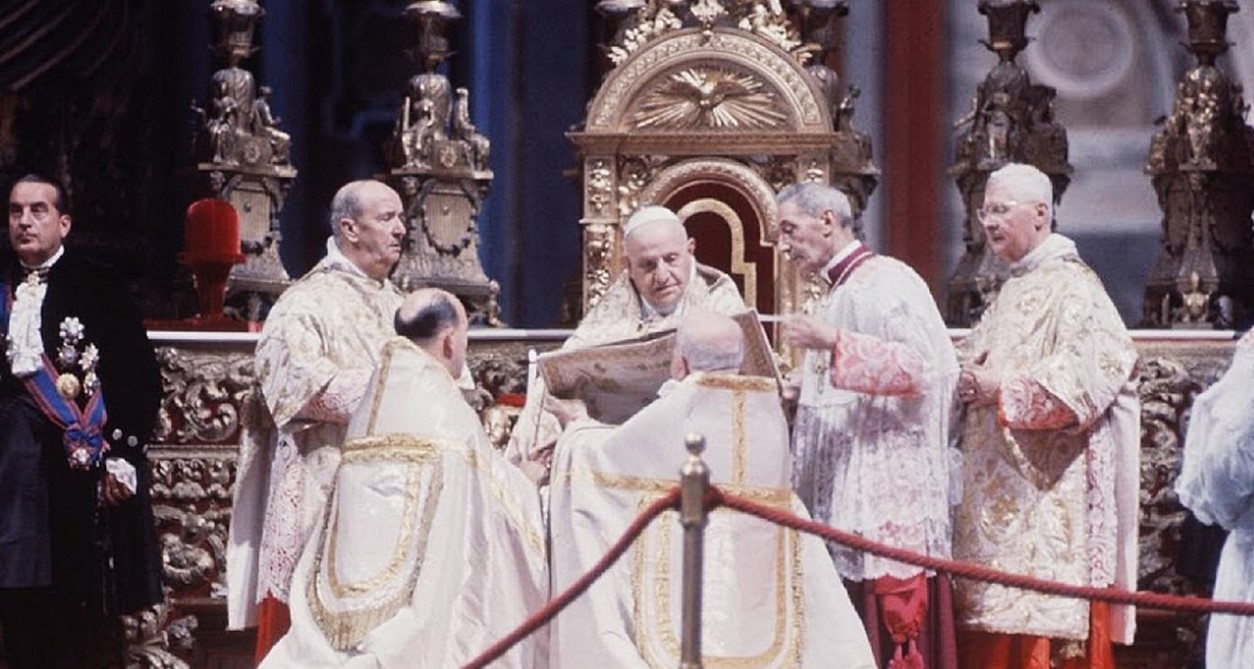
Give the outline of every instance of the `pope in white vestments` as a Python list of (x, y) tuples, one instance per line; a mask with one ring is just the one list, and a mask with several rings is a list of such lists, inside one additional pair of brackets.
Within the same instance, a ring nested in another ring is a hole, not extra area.
[[(1205, 523), (1221, 525), (1230, 532), (1222, 548), (1213, 595), (1214, 599), (1254, 602), (1254, 331), (1249, 331), (1239, 340), (1231, 367), (1222, 378), (1194, 400), (1186, 436), (1181, 473), (1175, 485), (1180, 501)], [(1235, 669), (1254, 666), (1254, 618), (1215, 613), (1210, 615), (1206, 645), (1206, 666), (1210, 669)]]
[[(739, 327), (725, 315), (692, 313), (680, 328), (673, 371), (678, 380), (665, 385), (660, 397), (618, 428), (605, 426), (576, 411), (565, 411), (566, 428), (555, 451), (550, 510), (553, 593), (561, 592), (594, 564), (645, 506), (678, 483), (678, 471), (687, 456), (683, 439), (690, 431), (704, 435), (711, 483), (726, 491), (805, 516), (804, 508), (788, 488), (788, 432), (774, 379), (737, 375), (744, 344)], [(706, 528), (702, 638), (705, 666), (733, 666), (748, 669), (812, 667), (873, 668), (868, 642), (821, 540), (734, 511), (715, 509)], [(682, 534), (676, 511), (668, 511), (652, 523), (624, 557), (551, 624), (552, 668), (670, 669), (679, 665)]]
[[(475, 411), (465, 401), (451, 373), (461, 370), (465, 358), (466, 315), (454, 296), (434, 288), (411, 293), (397, 319), (399, 336), (386, 345), (364, 399), (352, 418), (328, 504), (305, 546), (292, 580), (292, 628), (268, 654), (261, 668), (368, 668), (453, 669), (464, 665), (514, 629), (546, 601), (548, 586), (545, 542), (537, 489), (521, 472), (494, 451)], [(532, 635), (491, 666), (519, 669), (545, 668), (543, 635)]]
[[(290, 576), (310, 527), (322, 511), (350, 414), (359, 401), (385, 341), (394, 335), (392, 319), (403, 297), (387, 276), (399, 257), (404, 228), (400, 198), (392, 189), (377, 181), (354, 181), (341, 188), (332, 201), (332, 237), (327, 240), (327, 256), (282, 294), (267, 318), (257, 346), (255, 363), (263, 411), (245, 419), (235, 488), (227, 560), (229, 628), (237, 629), (258, 624), (258, 603), (263, 600), (280, 608), (288, 601)], [(258, 636), (258, 657), (262, 656), (283, 628), (262, 617)]]
[[(624, 225), (624, 253), (628, 266), (591, 310), (586, 314), (573, 334), (563, 345), (567, 350), (631, 339), (675, 328), (684, 313), (697, 308), (728, 314), (744, 312), (746, 306), (733, 280), (721, 271), (697, 263), (693, 256), (695, 241), (689, 238), (678, 216), (662, 206), (644, 206), (633, 214)], [(538, 378), (528, 390), (527, 402), (516, 423), (507, 450), (513, 459), (527, 459), (552, 444), (560, 429), (552, 416), (542, 410), (546, 391), (543, 379)]]

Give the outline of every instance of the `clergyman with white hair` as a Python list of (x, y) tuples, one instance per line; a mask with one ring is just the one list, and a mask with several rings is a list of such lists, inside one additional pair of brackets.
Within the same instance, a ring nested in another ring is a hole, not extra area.
[[(628, 266), (610, 286), (602, 298), (584, 317), (563, 348), (572, 349), (620, 341), (675, 328), (683, 314), (694, 309), (704, 309), (729, 315), (744, 312), (747, 307), (732, 278), (715, 268), (699, 264), (694, 257), (695, 241), (689, 237), (680, 218), (665, 206), (650, 205), (640, 207), (623, 225), (623, 251)], [(557, 422), (543, 411), (543, 399), (546, 393), (542, 378), (528, 390), (527, 402), (511, 435), (507, 451), (512, 459), (526, 463), (551, 449), (559, 430)]]
[[(954, 520), (954, 558), (1014, 573), (1083, 586), (1136, 590), (1140, 428), (1139, 401), (1135, 392), (1137, 353), (1122, 320), (1096, 273), (1082, 261), (1072, 240), (1054, 231), (1053, 190), (1049, 177), (1031, 165), (1010, 164), (989, 175), (979, 216), (989, 249), (1010, 267), (1011, 275), (960, 348), (959, 400), (966, 405), (961, 431), (963, 442), (962, 499)], [(955, 589), (956, 615), (964, 667), (1045, 667), (1053, 654), (1072, 655), (1072, 666), (1114, 667), (1112, 642), (1131, 644), (1136, 620), (1131, 608), (1019, 590), (988, 583), (962, 580)]]

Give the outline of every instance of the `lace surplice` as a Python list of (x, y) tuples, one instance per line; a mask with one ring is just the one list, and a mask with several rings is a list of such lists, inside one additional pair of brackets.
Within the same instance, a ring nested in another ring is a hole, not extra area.
[[(803, 361), (801, 394), (793, 438), (793, 485), (813, 516), (839, 529), (855, 532), (872, 540), (926, 554), (947, 557), (950, 552), (951, 450), (948, 446), (948, 424), (957, 369), (952, 345), (926, 285), (904, 264), (883, 256), (867, 260), (830, 292), (818, 306), (817, 315), (842, 330), (833, 351), (808, 351)], [(832, 545), (830, 549), (843, 578), (865, 580), (887, 575), (903, 578), (919, 573), (920, 569)]]

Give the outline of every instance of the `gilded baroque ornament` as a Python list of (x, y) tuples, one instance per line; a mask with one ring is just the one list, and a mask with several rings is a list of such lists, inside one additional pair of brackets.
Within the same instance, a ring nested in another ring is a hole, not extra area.
[(233, 443), (238, 441), (242, 417), (240, 411), (253, 396), (255, 377), (251, 352), (222, 352), (187, 350), (161, 346), (156, 352), (163, 379), (163, 393), (154, 440), (159, 443), (182, 444), (210, 444)]
[(648, 47), (622, 66), (597, 95), (587, 123), (588, 129), (613, 127), (623, 114), (628, 98), (637, 96), (636, 88), (656, 76), (660, 69), (676, 66), (684, 67), (698, 55), (707, 61), (710, 54), (715, 53), (729, 64), (734, 63), (741, 69), (753, 69), (779, 97), (779, 105), (797, 115), (795, 130), (831, 131), (830, 118), (821, 112), (811, 86), (797, 60), (790, 58), (791, 62), (784, 62), (779, 52), (740, 31), (717, 28), (708, 38), (698, 33), (677, 33)]
[(670, 8), (671, 3), (657, 0), (601, 0), (597, 6), (597, 10), (612, 20), (618, 21), (618, 31), (612, 45), (607, 48), (607, 54), (613, 64), (617, 66), (650, 41), (658, 37), (682, 28), (684, 24)]
[(811, 52), (804, 45), (783, 7), (780, 0), (738, 0), (729, 2), (725, 0), (601, 0), (597, 5), (597, 10), (618, 26), (615, 36), (605, 49), (614, 66), (620, 65), (650, 42), (685, 28), (697, 28), (707, 40), (717, 26), (733, 25), (743, 31), (757, 35), (787, 52), (803, 64), (810, 58)]
[(587, 309), (594, 307), (603, 297), (613, 278), (613, 266), (615, 247), (617, 242), (616, 231), (611, 227), (600, 224), (593, 224), (584, 227), (584, 281)]
[(597, 215), (603, 214), (605, 210), (613, 201), (613, 173), (606, 158), (591, 161), (587, 172), (588, 176), (586, 188), (588, 204)]
[(774, 43), (784, 50), (795, 54), (799, 61), (805, 63), (810, 57), (810, 53), (799, 48), (802, 44), (778, 1), (753, 4), (748, 14), (740, 19), (738, 26), (742, 29), (756, 34)]
[[(690, 9), (691, 14), (696, 18), (704, 31), (710, 31), (716, 22), (728, 13), (720, 0), (695, 0)], [(778, 5), (777, 1), (772, 4)]]
[(768, 235), (777, 220), (777, 207), (771, 187), (753, 170), (741, 162), (723, 158), (704, 158), (684, 161), (659, 171), (648, 186), (640, 192), (640, 203), (651, 204), (664, 200), (665, 196), (686, 184), (695, 181), (718, 181), (734, 184), (738, 190), (749, 194), (751, 201), (760, 208), (760, 216), (766, 222)]
[(640, 205), (639, 194), (652, 181), (660, 169), (666, 165), (666, 158), (661, 156), (645, 156), (625, 158), (621, 160), (619, 171), (618, 204), (618, 214), (621, 219), (627, 219)]
[(736, 130), (746, 129), (779, 128), (787, 119), (787, 114), (770, 88), (754, 74), (725, 67), (693, 66), (674, 72), (642, 96), (634, 118), (635, 127), (642, 130), (703, 129)]

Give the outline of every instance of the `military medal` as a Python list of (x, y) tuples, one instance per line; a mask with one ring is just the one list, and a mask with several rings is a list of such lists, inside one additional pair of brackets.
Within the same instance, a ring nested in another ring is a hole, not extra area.
[(72, 373), (62, 373), (55, 379), (55, 386), (58, 394), (62, 397), (69, 401), (75, 401), (81, 392), (81, 384), (78, 378)]

